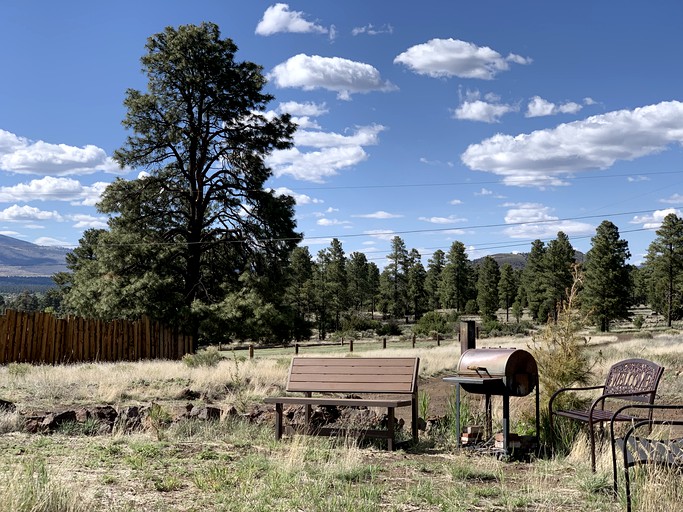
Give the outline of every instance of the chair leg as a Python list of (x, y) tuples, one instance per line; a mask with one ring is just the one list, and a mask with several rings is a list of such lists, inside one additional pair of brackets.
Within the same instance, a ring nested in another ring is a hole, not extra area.
[(595, 435), (593, 421), (589, 418), (588, 426), (589, 432), (590, 445), (591, 455), (591, 469), (595, 474), (596, 470)]

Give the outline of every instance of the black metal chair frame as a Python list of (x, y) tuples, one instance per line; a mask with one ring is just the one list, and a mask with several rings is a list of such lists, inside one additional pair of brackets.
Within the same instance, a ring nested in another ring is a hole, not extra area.
[[(668, 457), (664, 458), (656, 451), (656, 447), (670, 447), (677, 441), (677, 450), (683, 450), (683, 441), (672, 439), (662, 441), (636, 437), (635, 433), (640, 428), (646, 426), (651, 430), (654, 425), (660, 425), (683, 426), (683, 417), (679, 419), (658, 419), (651, 416), (655, 410), (674, 410), (683, 411), (683, 405), (661, 404), (630, 404), (622, 407), (616, 411), (610, 423), (610, 436), (613, 472), (613, 489), (616, 497), (618, 493), (617, 448), (619, 444), (622, 450), (625, 492), (627, 508), (627, 512), (631, 511), (630, 479), (629, 468), (639, 464), (658, 464), (666, 466), (672, 466), (683, 467), (683, 453), (672, 458), (670, 452)], [(628, 409), (646, 409), (650, 415), (650, 419), (635, 420), (622, 438), (616, 438), (614, 431), (615, 418)], [(629, 458), (631, 444), (636, 448), (636, 452)], [(644, 454), (642, 449), (638, 451), (638, 447), (645, 449)]]
[[(604, 409), (607, 401), (617, 400), (649, 404), (653, 404), (664, 367), (646, 359), (634, 358), (617, 362), (610, 367), (604, 384), (593, 386), (561, 388), (552, 395), (549, 401), (549, 419), (551, 435), (554, 435), (554, 415), (564, 417), (587, 424), (589, 436), (591, 455), (591, 468), (594, 473), (596, 469), (596, 453), (595, 424), (599, 425), (601, 429), (607, 421), (632, 421), (642, 419), (623, 414), (614, 414), (613, 410)], [(587, 391), (589, 390), (602, 390), (602, 394), (593, 400), (588, 410), (554, 410), (553, 405), (560, 394), (567, 392)]]

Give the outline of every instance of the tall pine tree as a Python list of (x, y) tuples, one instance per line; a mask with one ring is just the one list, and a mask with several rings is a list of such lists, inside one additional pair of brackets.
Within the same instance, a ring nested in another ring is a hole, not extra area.
[(627, 241), (619, 238), (619, 230), (612, 222), (605, 220), (598, 227), (595, 235), (592, 239), (592, 246), (586, 256), (584, 276), (584, 287), (580, 295), (583, 307), (602, 332), (609, 331), (611, 321), (628, 318), (631, 293), (630, 274), (628, 266), (626, 262), (630, 255)]

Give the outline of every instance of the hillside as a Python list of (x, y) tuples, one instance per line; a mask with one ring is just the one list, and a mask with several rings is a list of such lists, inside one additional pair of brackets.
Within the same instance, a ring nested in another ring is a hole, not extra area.
[(65, 258), (70, 249), (60, 247), (42, 246), (3, 235), (0, 235), (0, 277), (48, 277), (58, 272), (67, 270)]
[[(491, 255), (491, 256), (498, 264), (501, 267), (508, 262), (514, 270), (525, 268), (529, 253), (500, 253)], [(583, 263), (585, 260), (585, 254), (579, 251), (575, 251), (575, 258), (578, 263)], [(479, 258), (472, 261), (475, 265), (479, 265), (482, 262), (483, 258)]]

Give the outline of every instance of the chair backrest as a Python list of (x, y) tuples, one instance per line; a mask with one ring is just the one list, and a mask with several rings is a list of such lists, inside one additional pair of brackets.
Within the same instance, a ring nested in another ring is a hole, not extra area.
[(637, 395), (623, 397), (619, 397), (625, 400), (648, 403), (653, 403), (661, 376), (665, 368), (647, 359), (634, 358), (621, 361), (613, 365), (610, 369), (606, 378), (604, 394), (625, 393), (635, 393), (642, 392)]
[(417, 392), (417, 386), (419, 363), (419, 358), (411, 357), (336, 358), (332, 357), (294, 357), (291, 364), (289, 377), (287, 385), (287, 391), (314, 392), (334, 392), (351, 393), (355, 392), (413, 394)]

